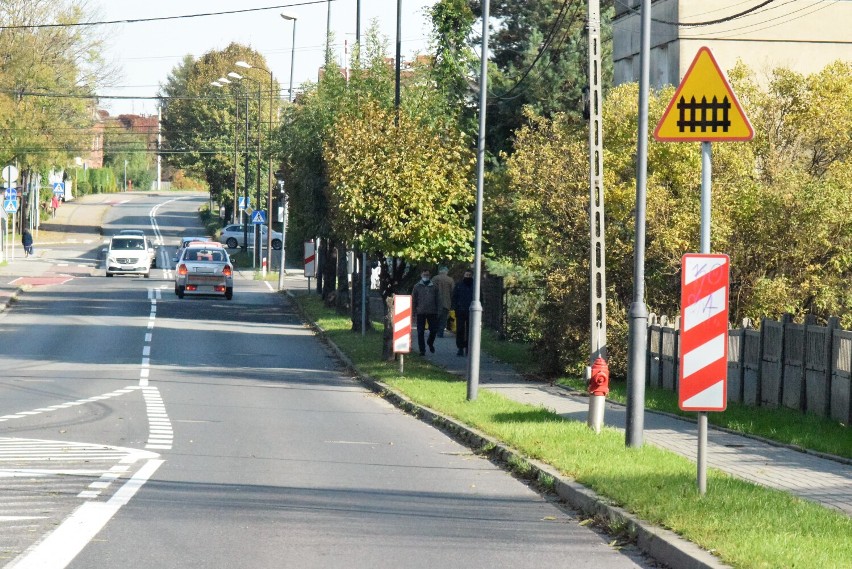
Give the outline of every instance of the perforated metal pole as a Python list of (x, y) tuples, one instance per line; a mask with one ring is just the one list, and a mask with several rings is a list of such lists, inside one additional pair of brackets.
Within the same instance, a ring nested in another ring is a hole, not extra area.
[[(590, 338), (590, 364), (599, 357), (606, 358), (606, 297), (603, 165), (602, 116), (602, 98), (600, 68), (600, 11), (599, 0), (588, 0), (588, 31), (589, 122), (590, 200)], [(604, 417), (605, 399), (604, 395), (591, 395), (589, 399), (588, 426), (596, 432), (600, 432)], [(591, 368), (588, 368), (587, 382), (591, 377)]]

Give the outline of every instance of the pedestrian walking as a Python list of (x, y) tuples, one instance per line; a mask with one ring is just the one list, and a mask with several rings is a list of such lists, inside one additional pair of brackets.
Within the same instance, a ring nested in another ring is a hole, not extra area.
[(468, 351), (469, 329), (469, 312), (470, 306), (473, 300), (473, 274), (471, 270), (466, 270), (461, 281), (453, 288), (452, 303), (452, 308), (455, 312), (456, 318), (456, 343), (458, 356), (465, 356)]
[(59, 200), (58, 195), (54, 194), (51, 199), (50, 206), (51, 206), (52, 218), (56, 218), (56, 213), (60, 203)]
[(22, 245), (24, 249), (25, 257), (28, 257), (33, 254), (33, 239), (32, 235), (28, 229), (24, 228), (21, 237), (22, 241)]
[(446, 330), (449, 313), (451, 309), (453, 288), (456, 282), (448, 275), (448, 268), (445, 266), (441, 266), (436, 276), (432, 280), (439, 292), (439, 306), (437, 330), (437, 335), (439, 338), (443, 337)]
[[(422, 270), (421, 279), (413, 288), (412, 295), (412, 310), (416, 317), (419, 353), (425, 356), (427, 343), (431, 353), (435, 352), (434, 344), (438, 327), (438, 315), (440, 303), (438, 287), (431, 280), (431, 274), (429, 270)], [(428, 342), (425, 341), (425, 329), (428, 323), (429, 330)]]

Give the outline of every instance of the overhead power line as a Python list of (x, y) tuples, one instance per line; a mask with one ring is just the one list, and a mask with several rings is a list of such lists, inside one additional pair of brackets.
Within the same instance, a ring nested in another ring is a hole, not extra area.
[(568, 4), (570, 0), (565, 0), (562, 5), (546, 37), (534, 59), (514, 85), (496, 98), (504, 99), (510, 96), (525, 80), (551, 44), (557, 30), (563, 22)]
[(336, 0), (307, 0), (300, 2), (295, 2), (281, 5), (225, 11), (169, 16), (118, 20), (91, 22), (85, 22), (58, 24), (38, 24), (22, 25), (0, 26), (0, 30), (23, 29), (60, 28), (139, 23), (157, 21), (176, 20), (211, 16), (230, 15), (244, 13), (274, 10), (295, 7), (319, 4), (325, 4)]
[[(692, 22), (686, 22), (666, 20), (657, 18), (650, 18), (653, 22), (681, 27), (695, 27), (708, 26), (723, 23), (737, 19), (755, 12), (776, 1), (777, 0), (765, 0), (755, 6), (731, 15), (711, 20)], [(628, 9), (628, 11), (636, 15), (639, 15), (639, 10), (628, 5), (622, 0), (617, 0), (619, 4)]]

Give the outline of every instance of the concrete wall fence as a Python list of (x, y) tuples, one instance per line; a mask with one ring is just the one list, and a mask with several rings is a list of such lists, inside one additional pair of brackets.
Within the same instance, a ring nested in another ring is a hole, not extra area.
[[(830, 318), (826, 326), (816, 325), (814, 318), (807, 318), (804, 323), (795, 323), (790, 315), (784, 315), (780, 321), (763, 318), (757, 330), (747, 318), (742, 327), (729, 330), (727, 371), (728, 383), (727, 392), (728, 400), (746, 405), (775, 408), (784, 407), (833, 419), (848, 425), (852, 420), (852, 331), (839, 329), (837, 318)], [(651, 314), (649, 318), (646, 377), (650, 386), (677, 391), (679, 372), (679, 318), (673, 320)]]

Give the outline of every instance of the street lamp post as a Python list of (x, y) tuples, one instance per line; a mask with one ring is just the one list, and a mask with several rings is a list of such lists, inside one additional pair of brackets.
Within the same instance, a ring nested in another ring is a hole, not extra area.
[(291, 45), (291, 58), (290, 73), (288, 95), (288, 101), (292, 103), (293, 97), (293, 82), (295, 55), (295, 45), (296, 29), (297, 17), (294, 15), (282, 12), (280, 15), (283, 19), (288, 20), (293, 22), (292, 38)]
[(127, 190), (127, 168), (128, 162), (125, 158), (124, 163), (124, 186), (123, 188), (125, 193)]
[(275, 91), (274, 76), (272, 72), (267, 69), (260, 67), (256, 67), (244, 61), (238, 61), (234, 63), (241, 68), (262, 70), (269, 75), (269, 97), (270, 95), (268, 118), (267, 148), (268, 156), (268, 204), (267, 202), (268, 215), (267, 250), (271, 263), (272, 249), (272, 217), (273, 183), (273, 175), (271, 145), (272, 133), (272, 120)]
[[(257, 208), (261, 208), (260, 164), (261, 150), (261, 122), (258, 115), (257, 142), (257, 175), (256, 186)], [(260, 265), (261, 260), (260, 256), (262, 247), (262, 243), (260, 237), (260, 229), (258, 226), (254, 239), (253, 269)], [(261, 83), (248, 77), (245, 77), (235, 72), (229, 72), (228, 76), (237, 80), (247, 80), (256, 83), (258, 87), (257, 93), (258, 113), (260, 112), (261, 106)], [(244, 235), (247, 236), (247, 225), (249, 220), (247, 218), (244, 230)]]
[[(236, 222), (237, 211), (240, 211), (240, 221), (243, 226), (244, 239), (241, 248), (242, 253), (247, 252), (247, 219), (242, 219), (242, 210), (238, 208), (237, 185), (238, 147), (236, 127), (236, 120), (235, 123), (235, 162), (234, 166), (235, 170), (234, 179), (234, 217)], [(248, 204), (248, 184), (249, 162), (248, 142), (249, 136), (248, 113), (248, 97), (245, 95), (245, 110), (244, 114), (245, 128), (245, 173), (243, 189), (243, 198), (246, 205)], [(213, 87), (223, 88), (225, 84), (232, 83), (227, 79), (223, 77), (210, 83)], [(236, 105), (236, 115), (238, 120), (239, 105)]]

